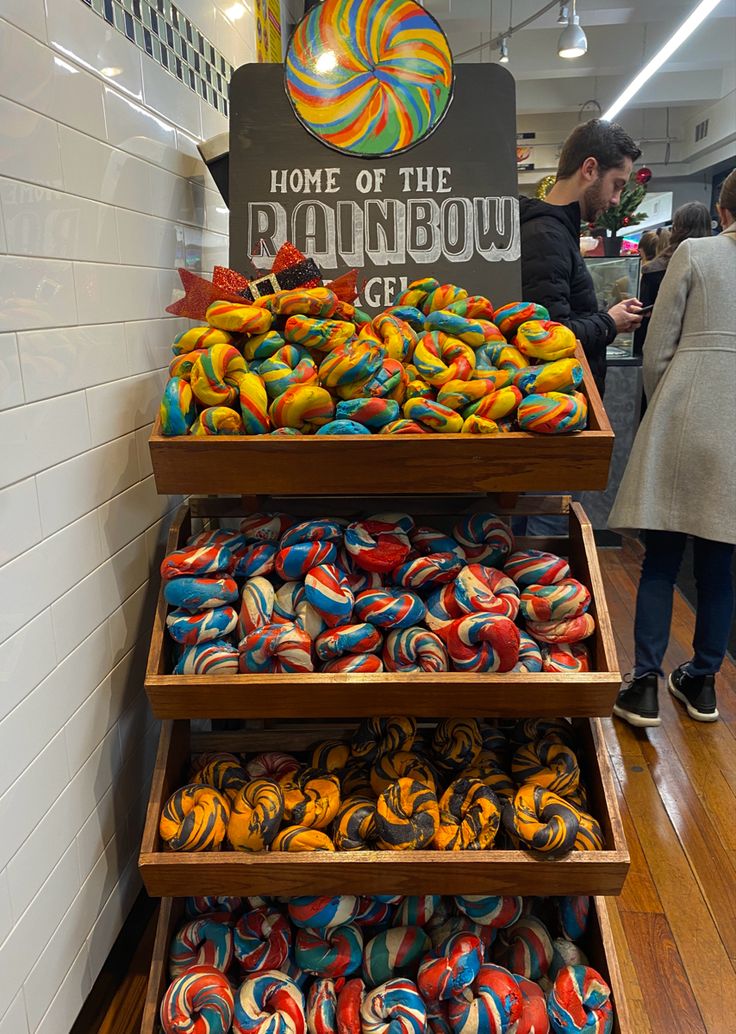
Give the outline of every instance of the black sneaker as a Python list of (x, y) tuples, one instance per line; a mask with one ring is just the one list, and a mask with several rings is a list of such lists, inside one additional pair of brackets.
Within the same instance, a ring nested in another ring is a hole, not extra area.
[(685, 704), (688, 713), (694, 720), (704, 722), (712, 722), (717, 720), (719, 716), (716, 703), (715, 680), (715, 675), (695, 676), (690, 675), (684, 670), (686, 665), (681, 665), (670, 674), (668, 681), (669, 690), (675, 698)]
[(638, 728), (657, 727), (661, 724), (658, 705), (658, 677), (656, 673), (651, 673), (635, 678), (629, 678), (623, 684), (613, 708), (613, 713), (631, 725)]

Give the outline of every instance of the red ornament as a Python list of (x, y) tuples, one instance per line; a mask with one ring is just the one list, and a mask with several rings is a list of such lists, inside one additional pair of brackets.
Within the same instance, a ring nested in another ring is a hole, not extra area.
[(647, 167), (643, 167), (636, 172), (635, 177), (638, 184), (643, 185), (648, 184), (652, 177), (652, 171)]
[(627, 216), (623, 218), (623, 225), (629, 225), (630, 220), (628, 216)]

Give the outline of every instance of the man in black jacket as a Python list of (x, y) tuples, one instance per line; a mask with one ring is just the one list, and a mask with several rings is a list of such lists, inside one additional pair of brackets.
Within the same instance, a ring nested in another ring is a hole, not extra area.
[(552, 319), (570, 327), (581, 342), (599, 389), (603, 394), (606, 369), (606, 348), (619, 332), (633, 330), (641, 321), (639, 300), (627, 299), (605, 312), (598, 310), (592, 278), (580, 253), (579, 242), (581, 221), (592, 222), (600, 213), (619, 203), (622, 191), (630, 176), (633, 163), (642, 153), (619, 125), (598, 118), (577, 126), (565, 142), (560, 155), (556, 181), (545, 201), (520, 197), (523, 296), (547, 307)]

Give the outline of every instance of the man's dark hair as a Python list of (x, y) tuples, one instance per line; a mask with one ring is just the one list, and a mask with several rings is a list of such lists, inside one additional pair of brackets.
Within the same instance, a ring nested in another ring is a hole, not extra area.
[(640, 157), (641, 151), (632, 139), (620, 125), (600, 119), (593, 119), (576, 127), (568, 137), (562, 147), (557, 170), (557, 180), (569, 179), (575, 174), (589, 156), (597, 160), (601, 175), (611, 168), (620, 167), (628, 156), (634, 162)]

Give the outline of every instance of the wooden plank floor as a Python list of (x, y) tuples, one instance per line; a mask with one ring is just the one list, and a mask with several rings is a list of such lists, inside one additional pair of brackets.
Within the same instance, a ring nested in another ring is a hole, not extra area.
[[(727, 658), (717, 687), (721, 720), (709, 726), (693, 722), (665, 690), (660, 695), (662, 727), (651, 730), (634, 730), (617, 720), (604, 721), (607, 744), (615, 770), (620, 803), (632, 859), (631, 871), (616, 909), (611, 910), (622, 973), (628, 989), (633, 1034), (736, 1034), (736, 665)], [(138, 1034), (152, 933), (151, 926), (116, 983), (107, 973), (106, 994), (98, 993), (96, 1005), (81, 1016), (72, 1034)], [(600, 559), (623, 673), (633, 668), (633, 618), (639, 563), (637, 549), (629, 545), (620, 550), (601, 550)], [(668, 671), (689, 658), (694, 614), (683, 597), (676, 596), (671, 642), (664, 666)]]

